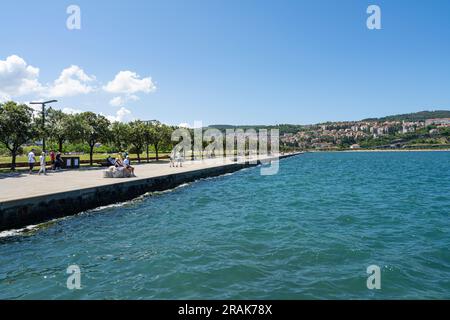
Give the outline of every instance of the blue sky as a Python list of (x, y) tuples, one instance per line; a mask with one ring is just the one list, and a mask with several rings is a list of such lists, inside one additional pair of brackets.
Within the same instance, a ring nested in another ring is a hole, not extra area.
[[(157, 119), (170, 124), (189, 123), (199, 119), (205, 124), (236, 124), (315, 123), (325, 121), (350, 120), (430, 109), (450, 109), (450, 1), (358, 1), (354, 0), (302, 1), (199, 0), (161, 1), (66, 1), (8, 1), (0, 6), (0, 98), (26, 101), (57, 96), (57, 107), (79, 110), (91, 110), (120, 119), (130, 118)], [(382, 30), (366, 29), (367, 7), (371, 4), (379, 5), (382, 13)], [(67, 30), (66, 25), (66, 8), (73, 3), (81, 8), (81, 30)], [(111, 83), (122, 70), (122, 77)], [(134, 83), (122, 84), (128, 80)]]

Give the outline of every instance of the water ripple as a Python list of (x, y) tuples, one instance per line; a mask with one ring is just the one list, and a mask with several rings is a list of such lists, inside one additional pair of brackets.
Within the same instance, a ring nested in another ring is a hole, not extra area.
[[(0, 241), (0, 298), (17, 299), (195, 299), (203, 298), (220, 299), (355, 299), (450, 298), (450, 219), (450, 183), (449, 152), (428, 153), (409, 152), (405, 153), (314, 153), (281, 161), (280, 173), (274, 176), (260, 176), (258, 167), (213, 179), (206, 179), (166, 192), (148, 194), (133, 201), (106, 207), (31, 228), (2, 234)], [(366, 288), (366, 267), (373, 264), (380, 265), (382, 272), (382, 289), (374, 292)], [(83, 290), (73, 291), (66, 289), (66, 267), (72, 264), (80, 265)]]

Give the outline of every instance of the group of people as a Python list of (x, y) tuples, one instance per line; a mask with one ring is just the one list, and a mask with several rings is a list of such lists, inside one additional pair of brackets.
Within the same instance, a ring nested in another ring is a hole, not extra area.
[[(115, 159), (110, 156), (108, 157), (107, 161), (110, 167), (114, 167), (115, 170), (120, 171), (124, 171), (125, 175), (130, 176), (135, 176), (134, 169), (131, 165), (130, 159), (128, 154), (125, 152), (123, 156), (120, 152), (117, 158)], [(61, 169), (63, 162), (60, 151), (56, 153), (52, 150), (49, 154), (51, 162), (51, 166), (52, 170), (57, 170)], [(183, 157), (179, 151), (173, 151), (170, 155), (170, 167), (183, 167)], [(40, 168), (38, 172), (38, 176), (42, 174), (46, 175), (46, 164), (47, 166), (46, 157), (46, 153), (44, 150), (39, 157), (39, 162)], [(32, 149), (28, 154), (29, 174), (32, 174), (36, 161), (35, 149)]]
[(172, 167), (178, 167), (178, 166), (182, 167), (183, 161), (183, 156), (182, 156), (180, 151), (177, 151), (173, 150), (170, 155), (170, 162), (169, 166)]
[[(63, 161), (61, 157), (61, 153), (59, 152), (56, 153), (52, 150), (50, 153), (51, 166), (52, 170), (57, 170), (61, 169)], [(40, 168), (38, 172), (38, 176), (42, 174), (46, 175), (46, 164), (47, 166), (46, 157), (46, 153), (44, 150), (39, 157), (39, 162)], [(29, 174), (32, 174), (32, 172), (36, 163), (36, 160), (35, 149), (32, 149), (28, 154)]]
[(129, 155), (126, 153), (123, 154), (119, 153), (117, 158), (115, 159), (110, 156), (109, 156), (107, 160), (110, 167), (114, 167), (115, 170), (119, 171), (123, 171), (125, 177), (126, 176), (135, 176), (134, 172), (135, 168), (131, 166)]

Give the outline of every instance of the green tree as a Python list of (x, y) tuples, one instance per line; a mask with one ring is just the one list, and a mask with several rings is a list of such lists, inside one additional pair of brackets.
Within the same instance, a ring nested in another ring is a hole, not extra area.
[(152, 143), (152, 137), (151, 132), (152, 128), (151, 125), (147, 124), (146, 123), (144, 137), (145, 141), (146, 155), (146, 160), (148, 164), (149, 162), (149, 148)]
[(166, 125), (162, 124), (158, 121), (153, 121), (148, 129), (148, 141), (154, 146), (156, 159), (158, 162), (159, 158), (159, 151), (164, 147), (168, 148), (171, 144), (171, 136), (173, 129)]
[(47, 112), (47, 122), (46, 129), (49, 138), (58, 144), (58, 151), (63, 153), (63, 144), (67, 139), (70, 135), (70, 127), (69, 123), (72, 121), (74, 116), (65, 113), (60, 110), (56, 110), (51, 108), (49, 108)]
[(141, 161), (140, 156), (143, 150), (146, 143), (146, 133), (147, 127), (145, 123), (139, 120), (135, 120), (137, 121), (130, 122), (129, 125), (130, 131), (129, 129), (128, 142), (131, 144), (132, 148), (129, 152), (133, 151), (137, 156), (139, 164)]
[(90, 165), (93, 166), (93, 152), (94, 148), (97, 143), (106, 143), (110, 137), (110, 133), (109, 129), (110, 123), (108, 119), (102, 115), (99, 115), (92, 112), (86, 112), (79, 114), (75, 115), (69, 126), (72, 130), (71, 137), (74, 140), (79, 140), (83, 141), (89, 145), (90, 153)]
[(111, 133), (109, 141), (112, 146), (118, 150), (116, 151), (123, 151), (127, 150), (130, 143), (129, 139), (130, 137), (130, 125), (126, 123), (119, 122), (115, 122), (111, 124)]
[(29, 141), (37, 133), (33, 124), (33, 116), (32, 109), (23, 104), (19, 105), (12, 101), (10, 101), (0, 106), (0, 142), (2, 142), (9, 151), (12, 157), (11, 170), (15, 170), (16, 164), (16, 156), (21, 145)]

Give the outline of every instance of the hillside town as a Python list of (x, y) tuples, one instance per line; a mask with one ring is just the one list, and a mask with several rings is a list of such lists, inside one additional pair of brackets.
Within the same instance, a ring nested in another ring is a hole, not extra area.
[[(337, 122), (324, 123), (315, 125), (305, 126), (296, 133), (284, 133), (280, 138), (282, 145), (290, 147), (296, 147), (304, 149), (340, 149), (344, 148), (355, 149), (359, 149), (365, 147), (388, 148), (405, 148), (409, 146), (407, 143), (414, 139), (429, 138), (429, 145), (434, 143), (433, 137), (439, 137), (442, 132), (448, 132), (450, 127), (450, 118), (436, 118), (417, 121), (359, 121)], [(448, 136), (436, 142), (438, 144), (446, 144), (450, 142)]]

